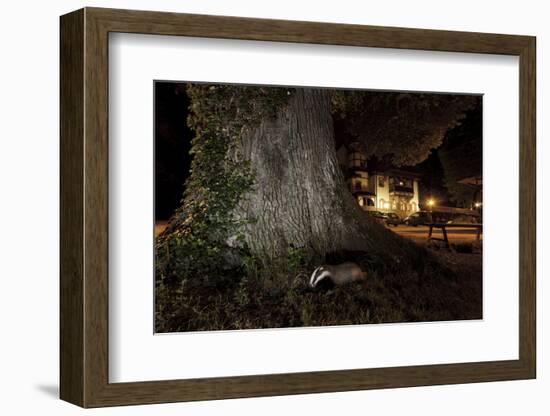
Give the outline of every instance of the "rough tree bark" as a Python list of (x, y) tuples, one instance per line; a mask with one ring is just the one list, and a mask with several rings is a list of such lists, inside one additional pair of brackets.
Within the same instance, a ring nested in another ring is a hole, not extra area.
[(318, 89), (296, 89), (285, 108), (279, 111), (275, 118), (262, 120), (261, 124), (242, 135), (242, 156), (250, 161), (255, 172), (255, 181), (252, 191), (248, 193), (240, 204), (238, 216), (252, 219), (244, 231), (245, 239), (254, 253), (269, 258), (287, 253), (288, 246), (309, 248), (320, 254), (341, 250), (371, 250), (378, 245), (387, 245), (395, 241), (393, 234), (380, 225), (368, 220), (360, 210), (346, 186), (336, 155), (329, 91)]

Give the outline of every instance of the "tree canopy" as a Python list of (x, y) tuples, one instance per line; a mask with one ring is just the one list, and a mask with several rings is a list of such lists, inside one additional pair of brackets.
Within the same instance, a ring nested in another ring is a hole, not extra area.
[(443, 144), (438, 150), (439, 157), (444, 171), (444, 182), (447, 189), (452, 200), (460, 205), (467, 206), (471, 204), (477, 188), (474, 186), (458, 182), (464, 178), (481, 177), (482, 171), (482, 123), (481, 100), (475, 108), (468, 112), (459, 125), (448, 131), (444, 140)]
[(465, 112), (473, 107), (480, 98), (476, 96), (451, 94), (417, 93), (377, 91), (339, 91), (334, 92), (334, 109), (336, 117), (344, 118), (349, 133), (361, 143), (368, 156), (386, 157), (390, 155), (392, 163), (398, 166), (407, 165), (415, 165), (427, 159), (431, 150), (440, 146), (447, 130), (458, 125)]

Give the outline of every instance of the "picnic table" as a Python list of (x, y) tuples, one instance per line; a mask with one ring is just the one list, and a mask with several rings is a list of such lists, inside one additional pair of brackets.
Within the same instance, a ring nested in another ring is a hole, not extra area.
[[(428, 223), (429, 231), (428, 240), (435, 240), (444, 241), (447, 248), (451, 248), (448, 240), (447, 231), (448, 228), (467, 228), (476, 230), (476, 241), (479, 241), (480, 239), (482, 228), (482, 224), (466, 223), (450, 223), (452, 224), (444, 223)], [(443, 234), (443, 238), (432, 237), (434, 227), (441, 230)]]

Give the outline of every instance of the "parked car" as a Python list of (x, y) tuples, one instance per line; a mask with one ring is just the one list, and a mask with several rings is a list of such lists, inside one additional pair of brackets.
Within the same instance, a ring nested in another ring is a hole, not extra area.
[(408, 216), (403, 219), (402, 223), (408, 225), (415, 226), (428, 224), (432, 222), (432, 217), (430, 212), (424, 211), (418, 211)]
[(382, 211), (368, 210), (370, 211), (366, 211), (367, 214), (377, 220), (381, 222), (383, 222), (387, 220), (388, 218), (387, 214), (380, 212)]
[(397, 214), (393, 213), (389, 213), (385, 214), (387, 215), (386, 224), (389, 225), (387, 226), (392, 225), (396, 227), (400, 224), (402, 223), (401, 219)]

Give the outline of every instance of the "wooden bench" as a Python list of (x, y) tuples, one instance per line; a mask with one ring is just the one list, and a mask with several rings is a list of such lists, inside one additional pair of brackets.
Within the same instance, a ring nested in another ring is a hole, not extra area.
[[(435, 240), (444, 241), (447, 248), (451, 248), (448, 240), (447, 231), (448, 228), (459, 228), (476, 229), (476, 241), (480, 240), (482, 229), (482, 224), (462, 223), (454, 223), (450, 224), (444, 223), (428, 223), (429, 231), (428, 240)], [(441, 230), (443, 234), (443, 238), (437, 238), (432, 236), (434, 227)]]

